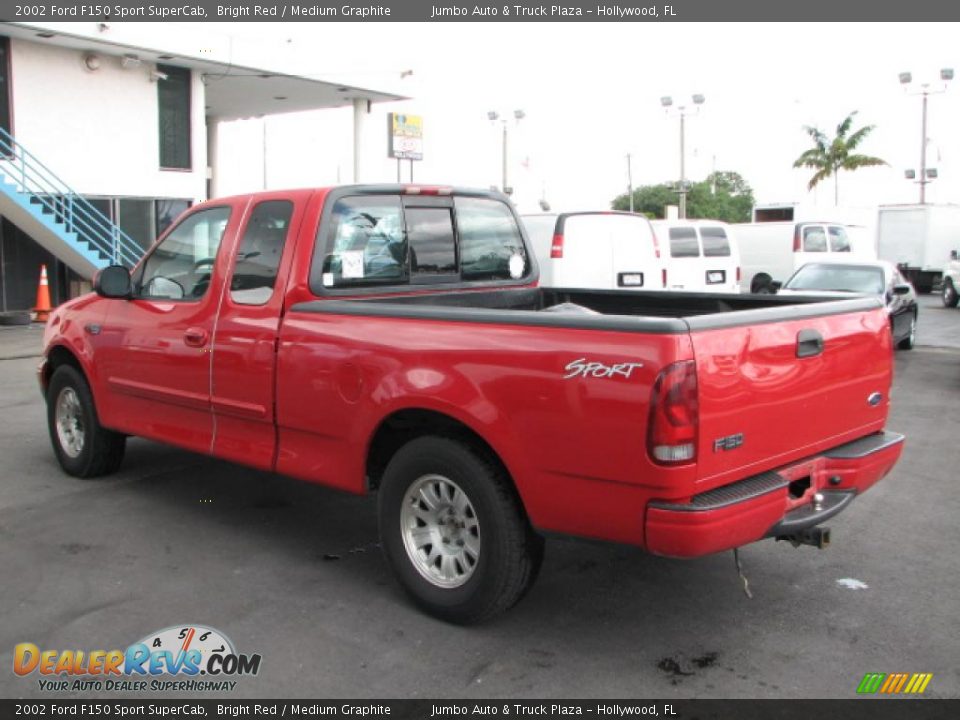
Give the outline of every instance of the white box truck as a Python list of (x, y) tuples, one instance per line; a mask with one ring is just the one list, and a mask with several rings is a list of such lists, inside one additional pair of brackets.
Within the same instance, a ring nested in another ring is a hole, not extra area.
[(960, 247), (960, 205), (897, 205), (893, 206), (881, 206), (878, 211), (878, 256), (897, 265), (919, 292), (930, 292), (934, 286), (940, 284), (944, 267), (950, 259), (950, 252)]

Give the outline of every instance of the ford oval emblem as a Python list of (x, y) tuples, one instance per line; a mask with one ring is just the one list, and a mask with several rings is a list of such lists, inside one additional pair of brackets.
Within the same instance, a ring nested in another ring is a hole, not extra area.
[(874, 392), (868, 396), (867, 401), (869, 405), (874, 407), (878, 406), (881, 402), (883, 398), (882, 393), (878, 392)]

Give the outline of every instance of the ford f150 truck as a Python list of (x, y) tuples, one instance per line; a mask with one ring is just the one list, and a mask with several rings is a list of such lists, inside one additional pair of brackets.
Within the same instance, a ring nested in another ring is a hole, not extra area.
[(187, 211), (152, 247), (134, 271), (110, 266), (95, 277), (95, 292), (58, 307), (48, 322), (39, 374), (54, 452), (66, 473), (85, 478), (115, 471), (123, 459), (126, 436), (138, 436), (355, 493), (377, 491), (381, 546), (401, 585), (421, 607), (444, 619), (464, 623), (482, 620), (514, 604), (532, 584), (542, 560), (544, 532), (624, 542), (664, 556), (696, 557), (770, 537), (822, 546), (827, 538), (822, 523), (887, 474), (900, 456), (903, 437), (885, 431), (892, 371), (890, 326), (879, 300), (575, 290), (537, 287), (537, 265), (515, 211), (504, 196), (494, 193), (395, 185), (262, 193), (208, 201)]

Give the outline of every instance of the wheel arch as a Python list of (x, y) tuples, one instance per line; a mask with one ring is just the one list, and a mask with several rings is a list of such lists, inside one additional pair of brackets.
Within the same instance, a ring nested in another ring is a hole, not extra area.
[(455, 439), (466, 444), (502, 469), (522, 504), (522, 498), (514, 475), (502, 452), (480, 432), (459, 418), (441, 411), (420, 407), (407, 407), (393, 411), (381, 420), (370, 437), (365, 458), (365, 470), (368, 490), (375, 490), (379, 487), (383, 474), (390, 460), (401, 447), (417, 438), (431, 435)]

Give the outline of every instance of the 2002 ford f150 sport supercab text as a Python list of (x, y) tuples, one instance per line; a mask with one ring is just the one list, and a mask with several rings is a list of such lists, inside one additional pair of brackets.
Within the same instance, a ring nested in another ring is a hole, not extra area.
[(192, 208), (155, 244), (133, 272), (117, 266), (100, 270), (92, 293), (58, 307), (48, 322), (39, 379), (48, 404), (49, 435), (64, 471), (85, 478), (117, 470), (130, 434), (356, 493), (377, 491), (381, 546), (401, 585), (423, 609), (453, 622), (477, 622), (513, 605), (532, 584), (542, 560), (544, 533), (558, 533), (630, 544), (664, 556), (696, 557), (775, 536), (821, 546), (827, 538), (822, 524), (889, 472), (901, 453), (903, 436), (884, 431), (893, 370), (889, 323), (879, 301), (537, 288), (537, 267), (513, 207), (497, 193), (395, 185), (275, 192), (212, 200)]

